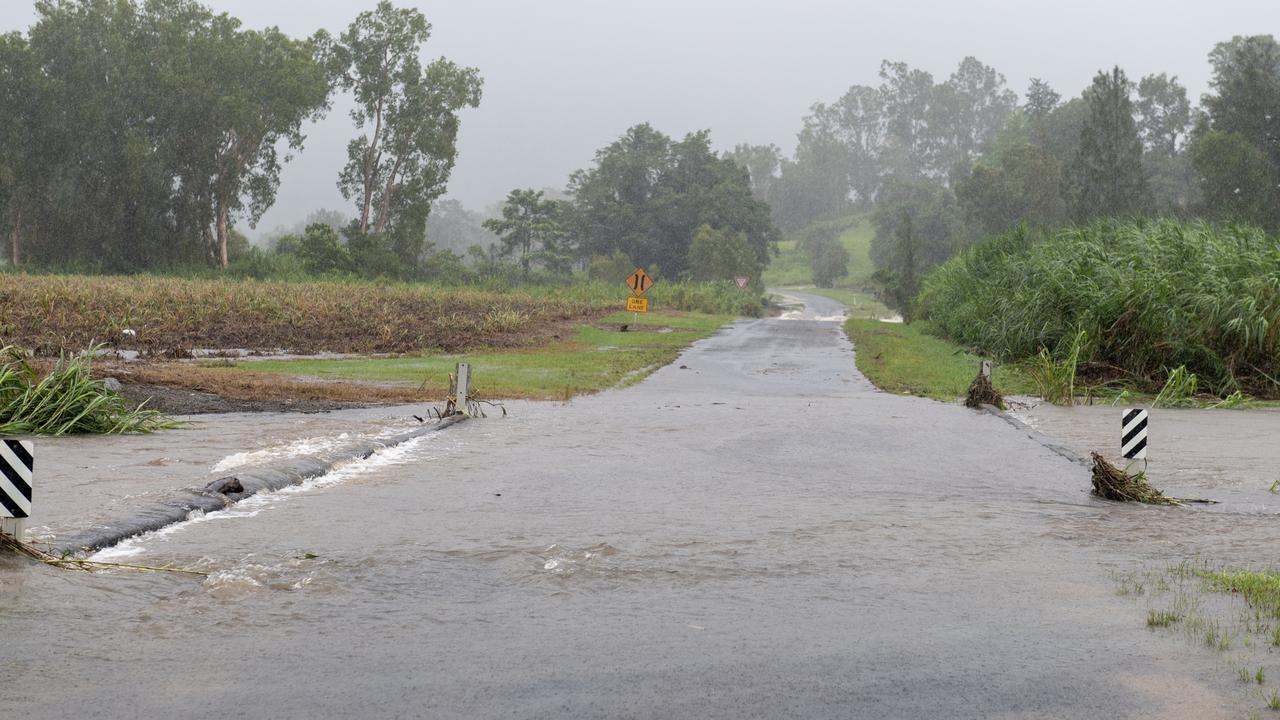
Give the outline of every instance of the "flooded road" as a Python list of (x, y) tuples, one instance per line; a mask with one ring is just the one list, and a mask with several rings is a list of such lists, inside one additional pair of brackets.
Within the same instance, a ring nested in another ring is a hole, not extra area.
[[(796, 318), (736, 322), (636, 387), (563, 403), (512, 403), (509, 418), (472, 421), (389, 450), (298, 488), (265, 495), (98, 554), (101, 559), (191, 567), (211, 573), (207, 579), (167, 574), (61, 572), (0, 558), (0, 680), (6, 717), (387, 717), (768, 717), (951, 718), (1244, 717), (1244, 703), (1215, 658), (1182, 640), (1147, 632), (1143, 609), (1116, 594), (1106, 572), (1223, 546), (1148, 542), (1152, 527), (1170, 535), (1185, 518), (1230, 517), (1229, 506), (1210, 513), (1115, 506), (1088, 497), (1088, 474), (998, 418), (950, 405), (880, 393), (855, 371), (851, 347), (836, 322)], [(380, 409), (302, 419), (238, 416), (193, 430), (136, 440), (133, 453), (96, 441), (55, 445), (39, 487), (53, 512), (42, 532), (55, 537), (106, 495), (115, 513), (164, 485), (166, 468), (196, 483), (233, 453), (271, 452), (288, 437), (323, 437), (328, 430), (377, 434), (413, 409)], [(1247, 525), (1236, 551), (1261, 560), (1268, 549)], [(803, 295), (820, 318), (830, 309)], [(171, 467), (144, 465), (154, 457), (170, 458)]]

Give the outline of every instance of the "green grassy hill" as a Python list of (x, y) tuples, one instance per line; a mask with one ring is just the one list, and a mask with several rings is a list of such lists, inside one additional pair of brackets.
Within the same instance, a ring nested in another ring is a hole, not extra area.
[(796, 239), (790, 238), (779, 244), (780, 255), (773, 260), (763, 277), (767, 286), (800, 289), (834, 299), (849, 305), (851, 317), (873, 318), (891, 317), (895, 314), (875, 298), (875, 285), (871, 278), (875, 270), (870, 258), (870, 247), (875, 230), (867, 216), (853, 216), (836, 222), (849, 223), (838, 237), (849, 253), (848, 276), (837, 281), (835, 289), (814, 288), (808, 257)]

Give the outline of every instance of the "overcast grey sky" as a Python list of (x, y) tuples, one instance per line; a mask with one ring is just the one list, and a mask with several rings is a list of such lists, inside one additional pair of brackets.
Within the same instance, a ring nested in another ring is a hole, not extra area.
[[(1134, 78), (1160, 71), (1178, 75), (1196, 98), (1208, 88), (1207, 54), (1216, 42), (1241, 34), (1280, 34), (1280, 9), (1276, 0), (898, 0), (877, 2), (821, 0), (646, 0), (400, 0), (421, 9), (435, 28), (424, 54), (478, 67), (485, 80), (483, 104), (463, 116), (459, 157), (448, 194), (477, 209), (500, 199), (513, 187), (562, 187), (571, 171), (589, 164), (595, 151), (634, 124), (647, 121), (672, 136), (708, 127), (717, 146), (726, 149), (739, 142), (776, 143), (789, 153), (802, 116), (813, 102), (834, 100), (851, 84), (876, 84), (881, 59), (903, 60), (945, 79), (963, 56), (972, 55), (1000, 70), (1020, 93), (1031, 77), (1040, 76), (1066, 97), (1080, 92), (1098, 69), (1118, 64)], [(327, 118), (308, 130), (307, 148), (286, 167), (277, 204), (260, 223), (259, 230), (295, 223), (313, 208), (349, 209), (334, 186), (352, 131), (346, 98), (338, 98)], [(302, 36), (322, 27), (336, 33), (377, 0), (206, 0), (207, 6), (236, 15), (251, 27), (275, 25)], [(0, 0), (0, 31), (24, 30), (36, 19), (32, 1)]]

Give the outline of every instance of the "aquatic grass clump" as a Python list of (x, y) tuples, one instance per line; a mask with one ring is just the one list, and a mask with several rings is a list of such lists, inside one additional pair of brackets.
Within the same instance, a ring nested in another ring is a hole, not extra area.
[(181, 426), (181, 424), (142, 406), (135, 407), (90, 374), (90, 358), (97, 347), (92, 348), (88, 354), (76, 357), (62, 356), (50, 373), (42, 378), (17, 347), (7, 346), (0, 350), (0, 436), (145, 433)]
[(980, 349), (1008, 362), (1036, 358), (1043, 348), (1063, 359), (1079, 329), (1088, 332), (1089, 343), (1078, 358), (1081, 372), (1129, 379), (1154, 392), (1166, 383), (1171, 368), (1185, 367), (1185, 373), (1197, 375), (1199, 387), (1222, 397), (1239, 390), (1256, 395), (1280, 397), (1280, 242), (1253, 227), (1167, 220), (1104, 220), (1042, 236), (1023, 229), (984, 241), (942, 264), (925, 281), (917, 305), (920, 317), (930, 319), (938, 332), (962, 345)]
[(1167, 610), (1158, 610), (1152, 609), (1148, 611), (1147, 622), (1148, 627), (1168, 627), (1174, 623), (1182, 619), (1181, 615), (1173, 611)]

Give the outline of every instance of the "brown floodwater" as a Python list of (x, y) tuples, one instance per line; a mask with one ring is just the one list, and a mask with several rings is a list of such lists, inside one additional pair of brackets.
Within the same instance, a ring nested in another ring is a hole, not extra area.
[[(637, 386), (561, 403), (511, 403), (509, 417), (471, 421), (393, 448), (295, 488), (263, 495), (102, 551), (97, 560), (197, 568), (208, 577), (115, 570), (88, 575), (0, 558), (0, 680), (6, 717), (781, 717), (952, 718), (1243, 717), (1250, 704), (1215, 657), (1179, 639), (1147, 631), (1144, 609), (1117, 595), (1107, 572), (1221, 554), (1261, 562), (1272, 554), (1269, 505), (1229, 479), (1180, 482), (1179, 492), (1225, 494), (1213, 509), (1129, 507), (1090, 498), (1088, 473), (997, 418), (956, 406), (877, 392), (853, 367), (853, 350), (836, 321), (838, 304), (802, 295), (809, 308), (788, 318), (736, 322)], [(147, 437), (40, 441), (34, 533), (48, 541), (141, 506), (174, 487), (199, 484), (246, 463), (330, 451), (336, 441), (402, 431), (421, 408), (383, 408), (302, 416), (274, 414), (205, 417), (197, 428)]]

